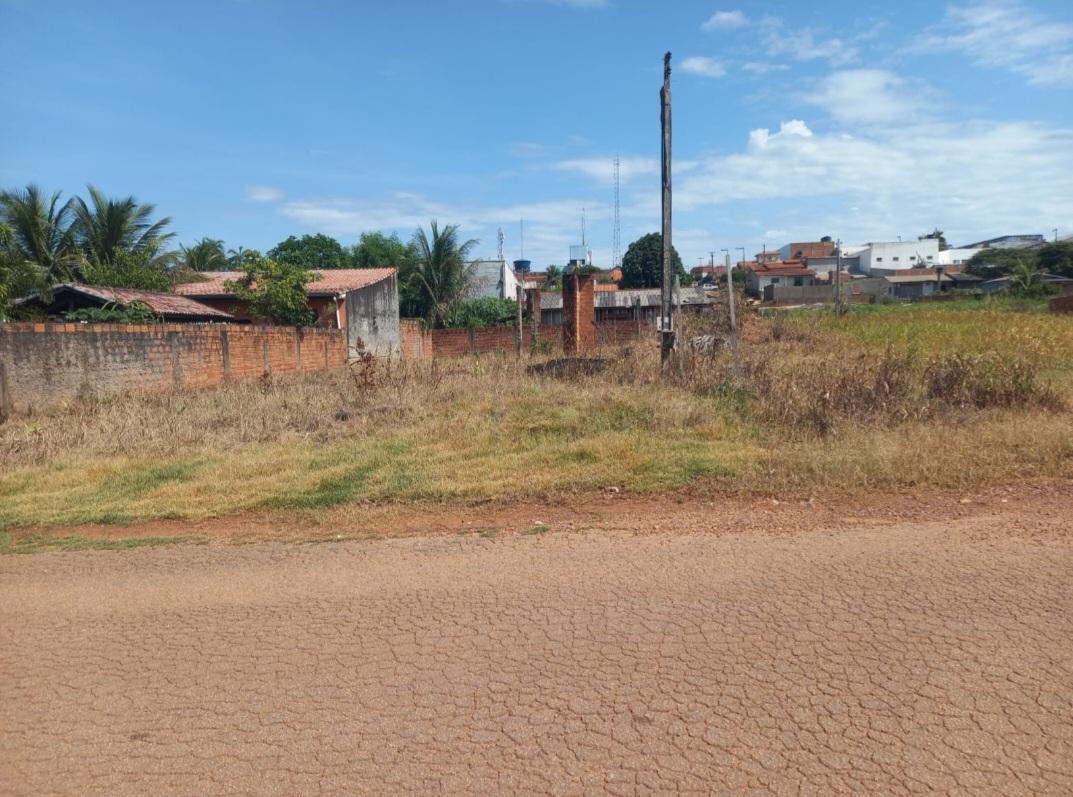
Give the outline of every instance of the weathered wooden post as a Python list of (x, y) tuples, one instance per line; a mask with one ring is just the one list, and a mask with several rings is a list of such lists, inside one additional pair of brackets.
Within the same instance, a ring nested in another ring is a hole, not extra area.
[(670, 86), (671, 66), (671, 52), (664, 55), (664, 81), (660, 92), (661, 108), (662, 152), (662, 264), (660, 324), (661, 338), (661, 370), (665, 372), (675, 343), (675, 338), (672, 314), (674, 265), (671, 228), (672, 210), (671, 169), (671, 90)]

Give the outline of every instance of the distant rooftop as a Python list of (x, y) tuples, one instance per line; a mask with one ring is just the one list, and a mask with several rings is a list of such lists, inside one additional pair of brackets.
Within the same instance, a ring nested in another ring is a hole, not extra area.
[[(307, 285), (307, 293), (311, 296), (324, 295), (333, 296), (366, 287), (386, 279), (396, 273), (395, 268), (371, 268), (367, 269), (326, 269), (314, 272), (315, 280)], [(223, 271), (219, 272), (200, 272), (206, 279), (202, 281), (180, 284), (175, 286), (176, 293), (186, 296), (199, 297), (232, 297), (234, 293), (224, 288), (224, 282), (241, 280), (245, 273), (237, 271)]]

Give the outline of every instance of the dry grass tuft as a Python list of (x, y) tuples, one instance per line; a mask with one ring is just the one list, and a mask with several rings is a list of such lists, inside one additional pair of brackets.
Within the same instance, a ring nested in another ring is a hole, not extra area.
[[(768, 495), (933, 486), (971, 487), (1018, 479), (1073, 478), (1073, 322), (1048, 316), (936, 309), (925, 313), (768, 319), (745, 317), (741, 351), (681, 351), (661, 379), (656, 338), (597, 353), (598, 367), (550, 366), (546, 357), (520, 361), (511, 356), (392, 362), (364, 360), (341, 372), (253, 381), (210, 391), (117, 396), (80, 401), (49, 414), (0, 425), (0, 529), (31, 524), (120, 523), (160, 517), (195, 518), (258, 508), (316, 508), (357, 501), (473, 501), (548, 498), (609, 487), (637, 491), (694, 490)], [(688, 319), (682, 337), (727, 334), (726, 318)]]

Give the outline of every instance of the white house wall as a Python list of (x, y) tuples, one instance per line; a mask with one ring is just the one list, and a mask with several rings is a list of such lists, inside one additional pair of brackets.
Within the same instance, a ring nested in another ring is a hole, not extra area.
[(871, 275), (874, 268), (886, 271), (896, 271), (917, 268), (931, 268), (939, 262), (938, 239), (919, 240), (871, 243), (859, 253), (861, 272)]

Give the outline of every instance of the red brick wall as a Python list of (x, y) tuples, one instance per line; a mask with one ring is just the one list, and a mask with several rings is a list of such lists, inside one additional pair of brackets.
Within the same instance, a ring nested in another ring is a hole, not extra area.
[(432, 356), (432, 343), (428, 332), (422, 328), (421, 322), (415, 319), (400, 319), (400, 333), (401, 357), (409, 359), (421, 359)]
[(1056, 313), (1073, 313), (1073, 295), (1069, 295), (1053, 298), (1049, 302), (1049, 307), (1051, 312)]
[(123, 390), (151, 390), (178, 386), (205, 387), (218, 385), (229, 379), (255, 378), (269, 373), (291, 373), (346, 367), (346, 339), (341, 331), (267, 326), (209, 325), (126, 325), (69, 323), (65, 324), (0, 324), (0, 391), (12, 413), (39, 410), (80, 395), (113, 393)]
[[(515, 352), (514, 327), (492, 327), (468, 329), (439, 329), (427, 331), (426, 356), (446, 357), (497, 352)], [(593, 347), (622, 345), (638, 339), (638, 325), (632, 320), (618, 320), (598, 323), (589, 322), (586, 334), (593, 342)], [(564, 327), (556, 325), (542, 325), (538, 327), (538, 341), (542, 343), (549, 340), (554, 349), (560, 349), (563, 343)], [(532, 346), (530, 328), (526, 325), (523, 329), (523, 352), (528, 353)], [(641, 336), (650, 331), (650, 324), (641, 324)]]
[(563, 279), (563, 349), (565, 354), (574, 355), (591, 351), (596, 347), (595, 331), (593, 320), (595, 316), (594, 301), (594, 275), (569, 275)]

